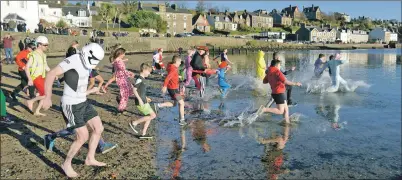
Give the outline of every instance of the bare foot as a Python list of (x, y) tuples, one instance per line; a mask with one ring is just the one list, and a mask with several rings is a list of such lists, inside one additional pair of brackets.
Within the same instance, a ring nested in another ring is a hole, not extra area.
[(85, 165), (90, 166), (106, 166), (106, 163), (100, 162), (96, 160), (90, 160), (86, 159), (85, 161)]
[(103, 92), (103, 93), (107, 93), (107, 88), (104, 86), (102, 86), (101, 89)]
[(103, 95), (105, 93), (99, 92), (94, 93), (98, 95)]
[(39, 112), (35, 112), (34, 115), (37, 116), (45, 116), (47, 115)]
[(33, 111), (33, 101), (29, 100), (27, 100), (26, 103), (26, 105), (31, 112)]
[(71, 166), (70, 164), (70, 166), (66, 166), (63, 164), (62, 163), (61, 167), (66, 175), (70, 178), (73, 178), (78, 177), (78, 173), (75, 172)]

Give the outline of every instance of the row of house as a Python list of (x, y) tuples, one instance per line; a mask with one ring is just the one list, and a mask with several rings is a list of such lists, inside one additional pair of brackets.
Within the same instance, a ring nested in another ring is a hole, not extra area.
[(376, 41), (383, 42), (387, 43), (391, 41), (398, 41), (398, 34), (392, 31), (385, 28), (376, 28), (369, 32), (364, 31), (360, 30), (354, 30), (343, 28), (332, 27), (329, 25), (321, 25), (321, 27), (313, 26), (306, 26), (303, 22), (300, 29), (296, 31), (295, 36), (292, 40), (300, 41), (321, 42), (332, 42), (339, 41), (343, 43), (365, 43), (369, 41)]

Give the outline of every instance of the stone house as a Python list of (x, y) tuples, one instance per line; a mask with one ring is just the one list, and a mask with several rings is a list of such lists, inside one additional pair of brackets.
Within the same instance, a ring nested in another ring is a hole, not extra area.
[(301, 19), (300, 18), (302, 15), (302, 11), (301, 13), (298, 7), (299, 6), (293, 6), (289, 5), (289, 7), (287, 7), (283, 9), (282, 8), (281, 14), (285, 14), (290, 16), (293, 20), (297, 19)]
[(314, 6), (313, 3), (311, 7), (306, 7), (306, 9), (303, 5), (303, 12), (308, 20), (321, 20), (322, 18), (321, 11), (319, 7), (320, 6)]
[(292, 24), (292, 19), (289, 14), (279, 13), (278, 13), (275, 8), (270, 14), (272, 16), (273, 20), (273, 26), (278, 27), (291, 26)]
[(234, 13), (229, 13), (229, 15), (233, 23), (235, 23), (239, 25), (244, 24), (242, 25), (250, 26), (251, 24), (251, 20), (250, 16), (247, 15), (247, 11), (245, 9), (243, 12), (239, 12), (235, 11)]
[(331, 42), (335, 42), (336, 38), (336, 28), (332, 28), (328, 25), (324, 26), (325, 25), (321, 25), (321, 27), (310, 26), (306, 26), (303, 22), (300, 29), (296, 31), (297, 38), (299, 41), (322, 42), (327, 42), (327, 41)]
[(193, 16), (189, 10), (187, 9), (183, 9), (179, 8), (174, 4), (168, 7), (164, 4), (157, 4), (159, 5), (151, 4), (144, 4), (140, 2), (138, 4), (138, 10), (150, 11), (155, 13), (161, 16), (162, 19), (167, 22), (167, 33), (174, 35), (176, 34), (183, 33), (191, 32), (193, 31), (193, 27), (192, 22)]
[(269, 28), (273, 27), (273, 19), (266, 11), (262, 10), (258, 10), (250, 13), (247, 13), (247, 16), (249, 16), (251, 21), (249, 22), (251, 22), (249, 26), (255, 28)]
[(207, 17), (207, 19), (210, 25), (214, 27), (216, 30), (231, 31), (236, 31), (238, 28), (238, 23), (235, 23), (231, 16), (228, 13), (224, 14), (213, 14), (209, 13)]
[(210, 25), (207, 19), (206, 15), (202, 14), (199, 14), (195, 15), (192, 19), (192, 24), (194, 28), (195, 29), (196, 29), (201, 32), (210, 32)]

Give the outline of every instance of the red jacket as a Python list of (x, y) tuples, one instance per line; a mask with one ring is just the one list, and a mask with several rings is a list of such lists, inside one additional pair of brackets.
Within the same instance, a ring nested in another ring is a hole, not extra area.
[(165, 79), (163, 87), (167, 87), (169, 89), (179, 89), (179, 78), (178, 67), (172, 64), (169, 64), (167, 68), (168, 74), (166, 78)]
[(265, 84), (269, 83), (271, 87), (272, 91), (272, 94), (280, 94), (285, 92), (285, 84), (286, 78), (280, 70), (276, 67), (270, 67), (269, 66), (268, 71), (263, 81), (264, 85)]
[(8, 38), (4, 37), (3, 40), (4, 48), (12, 48), (12, 41), (15, 39), (12, 37)]

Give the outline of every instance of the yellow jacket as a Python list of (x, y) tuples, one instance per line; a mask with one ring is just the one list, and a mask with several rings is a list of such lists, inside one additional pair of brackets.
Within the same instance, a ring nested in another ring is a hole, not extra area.
[(265, 75), (266, 68), (266, 64), (264, 58), (265, 53), (263, 51), (259, 50), (256, 61), (256, 72), (257, 78), (261, 79), (262, 80), (264, 79)]

